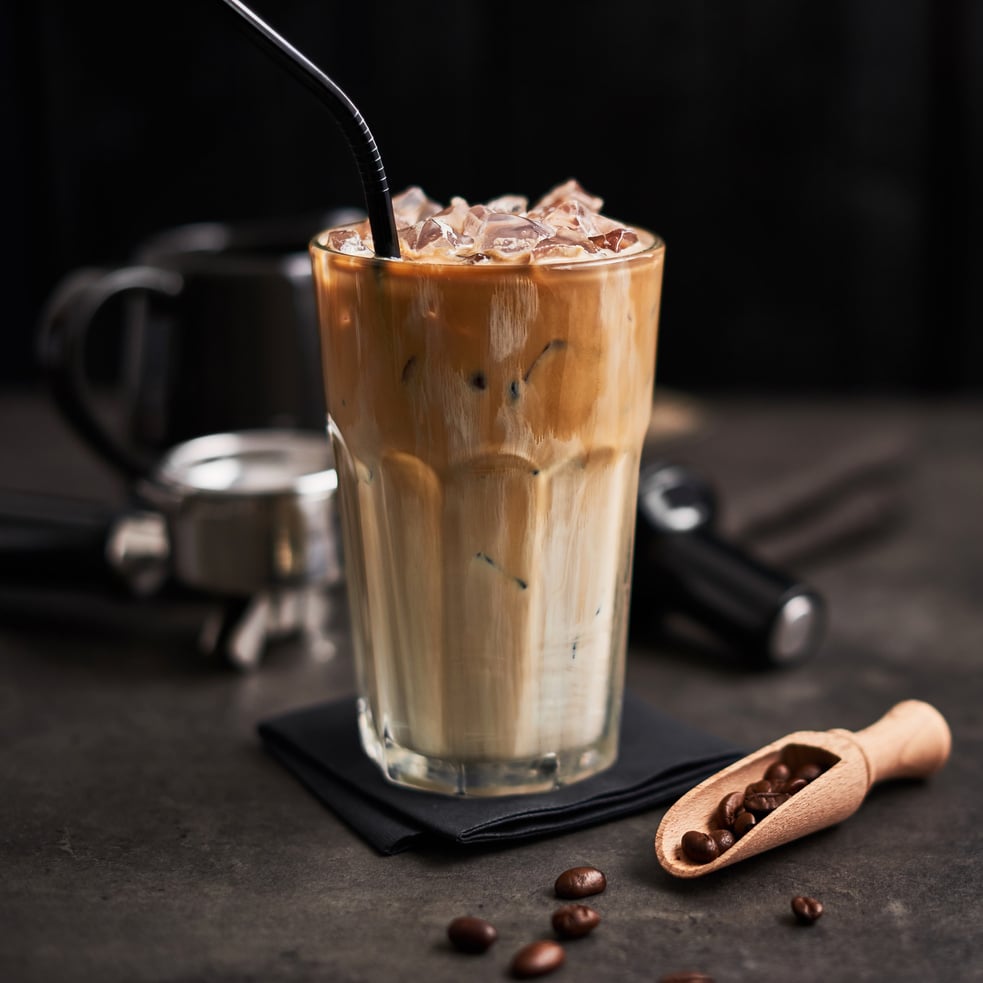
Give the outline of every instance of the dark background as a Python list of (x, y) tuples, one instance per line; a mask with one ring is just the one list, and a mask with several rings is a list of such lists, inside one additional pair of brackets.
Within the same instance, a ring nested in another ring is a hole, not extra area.
[[(255, 9), (345, 88), (370, 122), (394, 189), (420, 183), (433, 197), (479, 200), (510, 191), (536, 196), (570, 175), (606, 199), (607, 213), (655, 229), (668, 243), (659, 379), (663, 384), (698, 389), (955, 392), (983, 385), (983, 292), (979, 275), (983, 172), (983, 5), (964, 0), (833, 0), (818, 4), (741, 0), (702, 3), (661, 0), (401, 4), (315, 0), (256, 0)], [(217, 0), (155, 4), (27, 0), (4, 5), (0, 14), (0, 104), (4, 164), (4, 295), (0, 383), (37, 382), (34, 336), (40, 306), (61, 277), (76, 267), (123, 262), (143, 237), (189, 221), (261, 219), (361, 203), (357, 171), (340, 132), (320, 104), (243, 35)]]

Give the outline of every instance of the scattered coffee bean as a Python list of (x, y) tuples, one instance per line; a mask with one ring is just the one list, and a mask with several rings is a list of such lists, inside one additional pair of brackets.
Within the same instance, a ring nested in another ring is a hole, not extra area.
[(699, 972), (689, 971), (682, 971), (668, 974), (660, 977), (659, 983), (714, 983), (713, 977)]
[(766, 771), (764, 777), (771, 782), (786, 782), (791, 776), (791, 772), (789, 766), (781, 761), (776, 761), (771, 764)]
[(813, 924), (822, 915), (824, 908), (821, 902), (813, 898), (806, 896), (795, 896), (791, 902), (791, 908), (797, 920), (802, 924)]
[(735, 819), (733, 833), (738, 840), (745, 835), (756, 823), (755, 815), (747, 811), (741, 811)]
[(460, 951), (470, 953), (483, 953), (497, 940), (497, 932), (493, 925), (487, 921), (478, 917), (462, 916), (452, 920), (448, 926), (447, 933), (450, 942)]
[(606, 879), (604, 873), (594, 867), (586, 866), (580, 866), (566, 870), (557, 878), (554, 886), (556, 895), (562, 898), (575, 899), (604, 892), (606, 885)]
[(718, 828), (723, 828), (732, 829), (736, 815), (743, 807), (743, 793), (736, 791), (725, 796), (719, 805), (716, 815), (716, 820)]
[(757, 794), (768, 793), (772, 791), (772, 785), (770, 781), (766, 780), (761, 780), (750, 784), (746, 787), (744, 795), (745, 799), (745, 808), (746, 806), (746, 801), (748, 797)]
[(718, 853), (723, 853), (733, 845), (735, 841), (734, 833), (728, 829), (715, 829), (710, 832), (711, 837), (717, 845)]
[(716, 859), (720, 852), (718, 845), (711, 835), (697, 830), (692, 830), (685, 833), (682, 838), (682, 848), (685, 855), (691, 862), (699, 864), (707, 864)]
[(552, 925), (557, 934), (564, 938), (578, 938), (588, 935), (600, 922), (600, 916), (595, 910), (586, 905), (580, 904), (570, 904), (557, 909), (552, 916)]
[(531, 943), (522, 948), (514, 955), (511, 965), (512, 975), (517, 978), (529, 978), (544, 975), (554, 971), (564, 964), (565, 954), (563, 947), (555, 941), (544, 940)]

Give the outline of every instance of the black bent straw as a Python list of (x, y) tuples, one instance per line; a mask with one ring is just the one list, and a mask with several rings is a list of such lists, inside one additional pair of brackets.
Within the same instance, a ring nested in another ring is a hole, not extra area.
[(343, 131), (356, 158), (361, 177), (367, 212), (376, 255), (385, 258), (399, 258), (400, 254), (389, 187), (377, 145), (362, 115), (346, 94), (323, 72), (239, 0), (223, 0), (225, 5), (251, 27), (250, 36), (325, 104)]

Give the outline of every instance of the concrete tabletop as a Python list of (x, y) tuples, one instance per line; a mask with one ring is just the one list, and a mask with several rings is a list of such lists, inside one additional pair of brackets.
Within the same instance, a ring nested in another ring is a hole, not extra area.
[[(627, 686), (665, 712), (750, 748), (798, 729), (863, 728), (900, 700), (916, 697), (936, 705), (952, 726), (953, 750), (948, 766), (928, 781), (877, 785), (857, 814), (835, 827), (694, 882), (674, 880), (656, 864), (652, 838), (665, 809), (522, 845), (463, 849), (444, 847), (380, 857), (261, 749), (254, 728), (263, 716), (352, 692), (351, 652), (340, 628), (335, 658), (319, 662), (295, 642), (276, 646), (256, 673), (244, 674), (197, 654), (200, 609), (193, 605), (129, 602), (8, 582), (0, 594), (0, 980), (18, 983), (232, 981), (442, 981), (507, 979), (510, 956), (526, 942), (550, 936), (554, 879), (567, 867), (591, 863), (606, 872), (608, 889), (591, 900), (603, 920), (592, 936), (569, 943), (557, 980), (655, 980), (672, 971), (697, 970), (725, 981), (983, 980), (983, 604), (983, 403), (973, 401), (708, 398), (695, 403), (698, 425), (665, 436), (664, 451), (701, 467), (717, 482), (725, 505), (725, 526), (766, 548), (768, 500), (823, 463), (866, 447), (898, 447), (904, 459), (890, 516), (826, 549), (768, 542), (827, 598), (831, 619), (823, 646), (812, 661), (782, 670), (754, 672), (684, 644), (633, 645), (629, 655)], [(71, 435), (42, 398), (0, 395), (0, 483), (7, 489), (75, 494), (119, 502), (122, 487)], [(447, 946), (445, 926), (460, 914), (478, 914), (498, 926), (499, 940), (484, 956), (464, 956)], [(802, 893), (822, 900), (826, 913), (809, 928), (793, 921), (789, 899)]]

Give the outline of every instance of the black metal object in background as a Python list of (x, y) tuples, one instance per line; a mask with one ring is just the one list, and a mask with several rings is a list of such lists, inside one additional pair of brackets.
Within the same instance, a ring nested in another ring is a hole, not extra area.
[(748, 665), (760, 667), (791, 666), (814, 655), (824, 637), (826, 604), (816, 589), (791, 574), (770, 565), (722, 537), (716, 529), (718, 504), (716, 492), (707, 481), (684, 467), (668, 462), (658, 462), (644, 466), (640, 479), (636, 550), (633, 571), (631, 629), (635, 638), (657, 636), (670, 618), (683, 617), (714, 636)]

